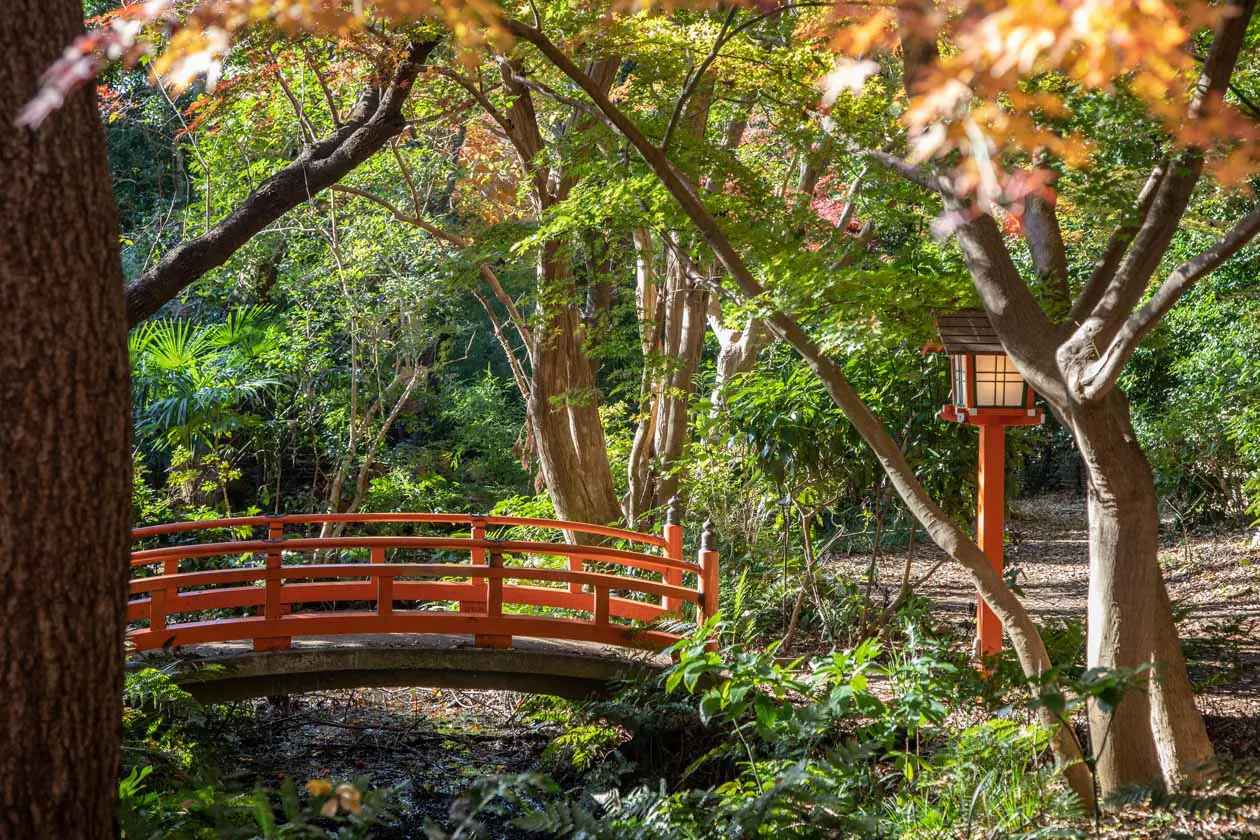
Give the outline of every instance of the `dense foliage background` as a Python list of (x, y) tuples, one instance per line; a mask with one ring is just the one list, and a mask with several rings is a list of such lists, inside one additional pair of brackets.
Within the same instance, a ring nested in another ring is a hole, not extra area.
[[(616, 493), (626, 495), (649, 382), (674, 363), (642, 339), (656, 327), (636, 298), (637, 273), (651, 260), (719, 273), (660, 187), (612, 133), (574, 108), (545, 67), (526, 67), (548, 144), (540, 156), (569, 182), (567, 195), (539, 210), (535, 178), (523, 172), (491, 111), (514, 105), (495, 63), (469, 67), (445, 46), (437, 70), (423, 74), (407, 111), (408, 129), (336, 188), (311, 196), (131, 333), (136, 441), (135, 524), (268, 511), (453, 511), (550, 514), (517, 366), (526, 354), (503, 305), (481, 285), (487, 265), (533, 331), (545, 331), (553, 299), (580, 312), (600, 418)], [(966, 825), (963, 836), (1064, 836), (1079, 815), (1044, 760), (1046, 741), (1016, 697), (1017, 671), (1008, 660), (987, 683), (968, 666), (966, 644), (895, 580), (854, 580), (820, 570), (827, 556), (905, 548), (916, 529), (861, 440), (799, 357), (767, 340), (752, 368), (722, 377), (723, 331), (743, 327), (751, 314), (712, 295), (696, 376), (683, 393), (657, 389), (688, 406), (682, 453), (653, 467), (678, 479), (691, 551), (702, 520), (713, 520), (724, 560), (722, 653), (685, 642), (665, 688), (609, 707), (561, 712), (572, 726), (553, 777), (493, 778), (477, 790), (453, 836), (497, 808), (536, 829), (579, 836), (670, 837), (816, 831), (925, 836)], [(804, 9), (765, 20), (734, 38), (703, 91), (700, 127), (676, 129), (673, 156), (697, 182), (772, 294), (825, 346), (843, 353), (846, 375), (893, 434), (933, 496), (963, 523), (974, 511), (976, 435), (936, 416), (949, 388), (945, 358), (924, 352), (936, 313), (970, 305), (974, 292), (955, 245), (930, 233), (941, 208), (913, 197), (909, 185), (851, 155), (837, 135), (875, 147), (899, 135), (898, 68), (889, 64), (819, 117), (816, 81), (830, 62)], [(315, 139), (336, 130), (366, 82), (412, 33), (382, 31), (355, 43), (312, 37), (293, 42), (259, 29), (233, 52), (219, 87), (174, 94), (146, 83), (147, 66), (111, 69), (100, 86), (129, 275), (140, 276), (173, 247), (208, 230)], [(1260, 510), (1260, 259), (1252, 247), (1195, 288), (1139, 350), (1123, 379), (1142, 444), (1155, 468), (1168, 533), (1214, 524), (1247, 528)], [(161, 758), (129, 764), (124, 794), (134, 834), (234, 825), (248, 837), (260, 815), (288, 809), (293, 836), (326, 829), (292, 791), (224, 802), (193, 767), (214, 762), (197, 744), (216, 719), (155, 672), (130, 687), (128, 733)], [(1053, 162), (1065, 239), (1083, 255), (1101, 250), (1093, 220), (1116, 217), (1165, 131), (1122, 92), (1107, 98), (1052, 77), (1090, 148), (1091, 168)], [(680, 79), (691, 79), (697, 47), (726, 31), (719, 16), (680, 11), (666, 17), (621, 19), (600, 34), (625, 52), (610, 87), (621, 105), (658, 135), (670, 123)], [(1019, 494), (1085, 490), (1071, 438), (1052, 415), (1043, 427), (1011, 433), (1009, 468)], [(683, 767), (628, 767), (620, 738), (676, 713), (698, 717), (706, 733)], [(1080, 623), (1044, 628), (1072, 692), (1037, 698), (1068, 715), (1090, 696), (1110, 703), (1126, 675), (1082, 675)], [(1241, 197), (1214, 184), (1201, 187), (1170, 257), (1200, 252)], [(201, 791), (182, 811), (144, 793), (162, 775), (170, 790)], [(573, 283), (549, 287), (538, 268), (556, 246)], [(697, 680), (722, 666), (735, 675), (717, 694)], [(839, 652), (785, 665), (778, 648)], [(1234, 78), (1240, 92), (1260, 89), (1252, 60)], [(553, 25), (579, 27), (582, 11), (554, 8)], [(669, 247), (652, 256), (635, 247), (642, 230)], [(884, 704), (867, 680), (893, 684), (899, 703)], [(339, 796), (319, 788), (315, 808)], [(677, 786), (653, 788), (658, 770)], [(1002, 716), (976, 716), (977, 700)]]

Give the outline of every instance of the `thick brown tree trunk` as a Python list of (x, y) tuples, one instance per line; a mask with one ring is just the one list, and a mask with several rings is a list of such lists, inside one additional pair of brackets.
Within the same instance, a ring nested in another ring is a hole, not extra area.
[(0, 17), (0, 319), (0, 677), (0, 838), (112, 838), (120, 744), (122, 649), (130, 517), (130, 395), (119, 240), (102, 129), (90, 86), (73, 96), (37, 132), (14, 126), (14, 116), (37, 93), (40, 75), (83, 30), (80, 0), (11, 0)]
[(621, 511), (612, 482), (606, 443), (599, 411), (599, 396), (592, 363), (584, 345), (585, 335), (581, 310), (576, 301), (576, 290), (561, 242), (544, 243), (540, 256), (540, 324), (534, 332), (533, 374), (527, 407), (545, 482), (559, 518), (601, 524), (621, 521)]
[[(620, 521), (622, 513), (614, 488), (599, 406), (594, 364), (586, 346), (588, 338), (567, 242), (552, 240), (541, 245), (538, 260), (538, 325), (529, 341), (532, 376), (528, 384), (527, 414), (544, 480), (559, 518), (601, 524)], [(513, 98), (505, 116), (492, 108), (488, 109), (513, 144), (522, 170), (530, 184), (530, 197), (538, 218), (567, 197), (575, 181), (574, 176), (548, 164), (542, 152), (547, 148), (521, 61), (502, 59), (500, 69), (504, 85)], [(605, 89), (611, 84), (618, 60), (606, 59), (588, 67)], [(561, 134), (582, 130), (592, 123), (588, 114), (575, 110), (563, 126)]]
[(1098, 406), (1074, 410), (1067, 415), (1087, 469), (1091, 568), (1088, 613), (1088, 667), (1133, 669), (1148, 664), (1152, 670), (1140, 689), (1129, 690), (1112, 715), (1095, 704), (1090, 711), (1091, 746), (1098, 760), (1099, 781), (1104, 798), (1129, 785), (1164, 785), (1173, 789), (1196, 777), (1212, 757), (1213, 751), (1188, 678), (1168, 596), (1158, 563), (1158, 516), (1153, 475), (1132, 428), (1127, 402), (1118, 390), (1110, 393)]

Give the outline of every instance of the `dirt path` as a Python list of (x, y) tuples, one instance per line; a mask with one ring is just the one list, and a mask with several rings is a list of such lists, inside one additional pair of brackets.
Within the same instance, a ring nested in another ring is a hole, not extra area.
[[(1249, 547), (1250, 533), (1237, 530), (1208, 531), (1164, 539), (1161, 563), (1179, 621), (1191, 676), (1199, 690), (1199, 702), (1219, 751), (1236, 756), (1260, 757), (1260, 550)], [(1085, 620), (1088, 592), (1088, 549), (1085, 499), (1069, 494), (1055, 494), (1012, 502), (1008, 518), (1006, 561), (1017, 570), (1015, 580), (1024, 602), (1039, 621)], [(961, 566), (946, 560), (920, 587), (919, 593), (933, 600), (960, 632), (974, 633), (974, 590)], [(901, 550), (879, 559), (880, 592), (887, 598), (899, 582), (906, 554)], [(926, 575), (944, 555), (933, 546), (920, 544), (911, 567), (912, 581)], [(865, 575), (869, 555), (829, 560), (827, 565), (843, 574)]]

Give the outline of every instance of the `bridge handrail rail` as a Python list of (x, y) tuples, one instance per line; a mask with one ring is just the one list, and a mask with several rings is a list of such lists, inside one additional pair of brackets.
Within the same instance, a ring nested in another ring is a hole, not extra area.
[(512, 553), (535, 554), (611, 563), (641, 568), (647, 571), (663, 571), (669, 569), (698, 573), (702, 570), (698, 563), (656, 555), (602, 546), (590, 546), (511, 540), (495, 540), (452, 537), (341, 536), (337, 537), (288, 538), (281, 540), (248, 540), (168, 546), (134, 551), (131, 556), (131, 567), (155, 564), (166, 560), (254, 553), (316, 551), (328, 549), (407, 548), (482, 550), (504, 554)]
[[(149, 593), (155, 590), (224, 583), (250, 583), (258, 581), (298, 579), (327, 580), (351, 578), (408, 577), (430, 578), (453, 577), (480, 579), (529, 580), (574, 583), (599, 588), (633, 591), (699, 603), (702, 596), (696, 589), (604, 573), (530, 567), (469, 566), (448, 564), (322, 564), (307, 566), (288, 566), (272, 569), (261, 567), (200, 571), (133, 579), (129, 583), (129, 595)], [(452, 575), (452, 568), (462, 570)]]
[(538, 527), (613, 538), (663, 548), (669, 546), (666, 537), (612, 526), (598, 525), (558, 519), (472, 514), (426, 513), (386, 513), (354, 513), (266, 514), (205, 520), (191, 520), (135, 528), (132, 532), (133, 541), (168, 534), (203, 530), (280, 525), (290, 525), (336, 523), (406, 523), (468, 525), (482, 525), (486, 527)]
[[(130, 567), (141, 576), (129, 580), (128, 637), (137, 650), (232, 640), (251, 640), (256, 651), (288, 650), (294, 636), (421, 632), (471, 634), (477, 647), (510, 647), (513, 636), (536, 636), (635, 647), (645, 644), (661, 649), (679, 638), (668, 630), (618, 622), (655, 622), (693, 603), (700, 621), (715, 614), (718, 607), (718, 556), (711, 543), (712, 527), (706, 524), (695, 563), (683, 558), (683, 531), (673, 509), (659, 536), (615, 527), (544, 518), (436, 513), (273, 514), (180, 522), (134, 529), (134, 540), (184, 532), (196, 539), (214, 538), (205, 532), (231, 528), (265, 528), (265, 537), (140, 548), (131, 553)], [(286, 526), (329, 523), (430, 523), (456, 526), (453, 535), (342, 534), (320, 537), (286, 533)], [(516, 526), (537, 527), (625, 540), (617, 545), (568, 543), (559, 535), (537, 539), (488, 539), (487, 529)], [(236, 557), (230, 568), (180, 569), (182, 560)], [(224, 610), (255, 610), (254, 616), (187, 620), (191, 613)], [(389, 556), (395, 550), (427, 550), (439, 553), (416, 564), (408, 554)], [(589, 619), (529, 613), (541, 608), (589, 614)], [(537, 566), (521, 559), (542, 556), (559, 560)], [(365, 613), (356, 602), (375, 602), (375, 609)], [(339, 550), (364, 551), (366, 556), (336, 554)], [(524, 612), (504, 612), (504, 605), (524, 607)], [(352, 604), (350, 609), (327, 608), (334, 604)], [(649, 575), (628, 574), (634, 568)]]

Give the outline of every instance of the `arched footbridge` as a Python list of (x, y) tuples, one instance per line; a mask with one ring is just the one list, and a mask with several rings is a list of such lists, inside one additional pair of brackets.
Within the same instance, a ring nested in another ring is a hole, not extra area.
[(569, 521), (471, 514), (373, 513), (262, 515), (164, 524), (135, 529), (128, 620), (133, 662), (170, 661), (181, 684), (202, 700), (211, 701), (342, 687), (401, 685), (507, 689), (580, 697), (664, 665), (658, 652), (678, 640), (667, 619), (686, 616), (702, 621), (717, 610), (718, 557), (707, 529), (695, 562), (684, 558), (682, 526), (668, 520), (659, 535)]

